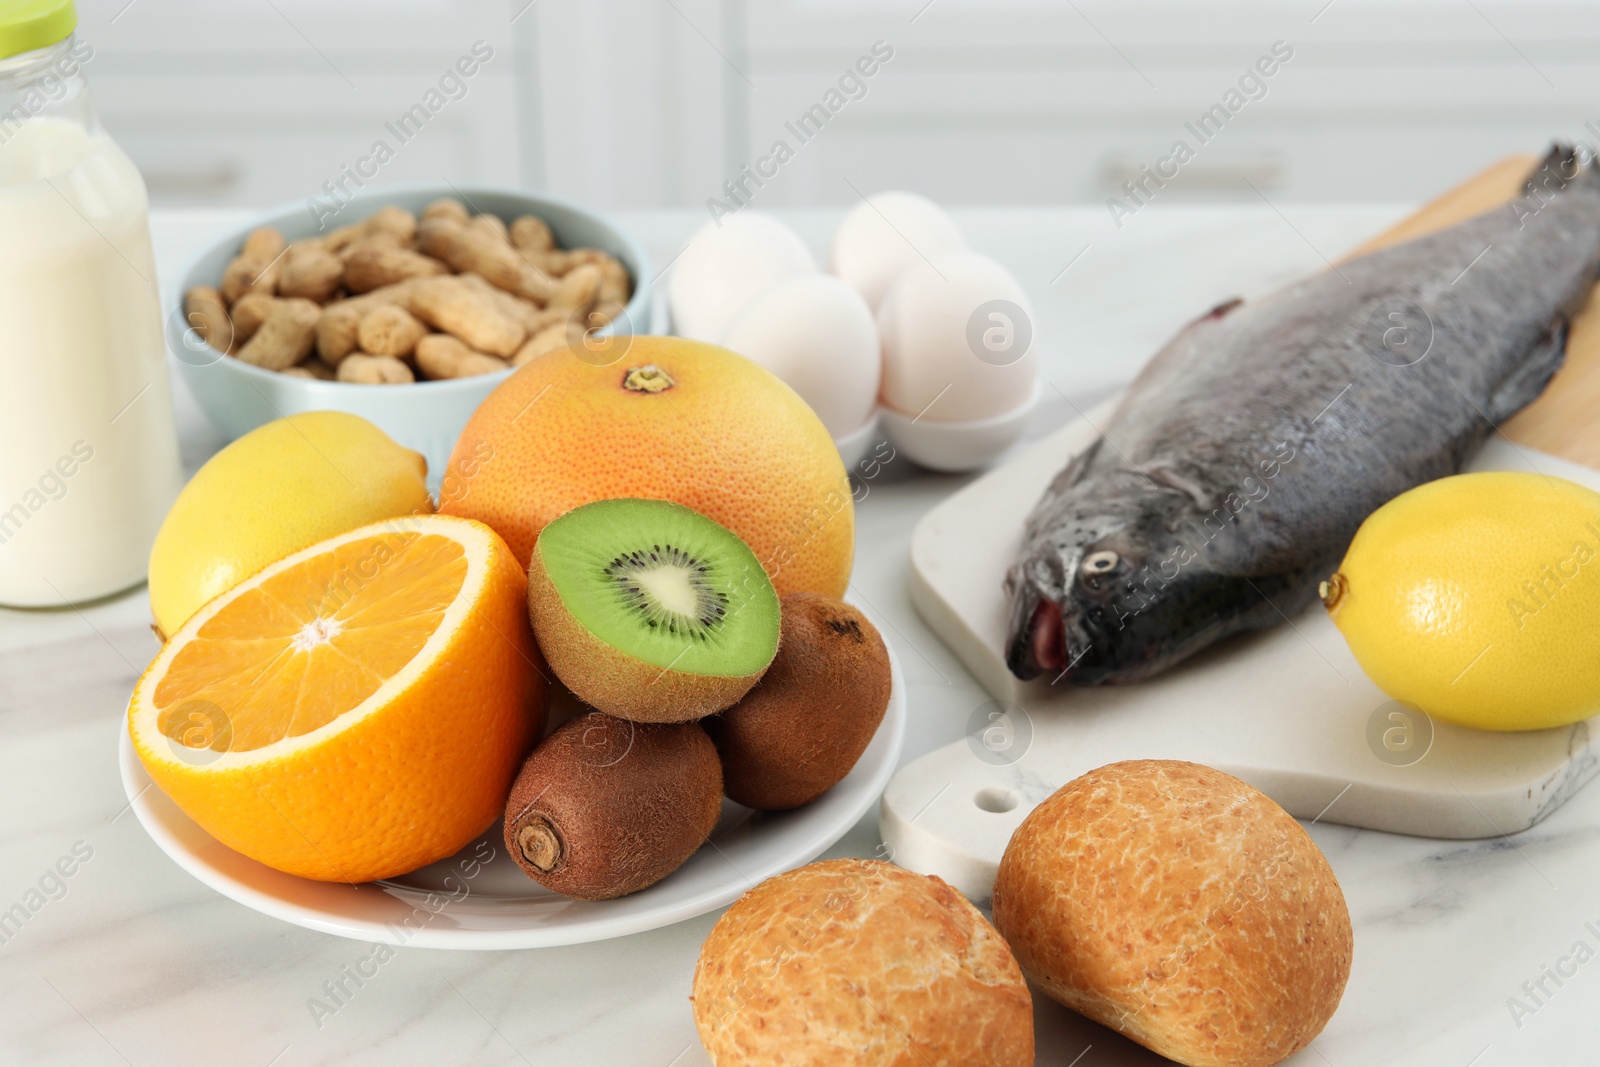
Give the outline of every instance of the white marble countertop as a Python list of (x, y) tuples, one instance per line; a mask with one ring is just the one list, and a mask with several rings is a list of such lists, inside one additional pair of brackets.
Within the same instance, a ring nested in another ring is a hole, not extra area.
[[(263, 917), (201, 886), (160, 853), (127, 810), (116, 770), (116, 737), (127, 692), (156, 649), (143, 590), (80, 610), (0, 614), (0, 911), (29, 900), (32, 918), (15, 932), (0, 928), (0, 1063), (233, 1064), (256, 1067), (338, 1063), (527, 1064), (686, 1067), (708, 1063), (695, 1036), (687, 998), (694, 961), (715, 914), (612, 942), (501, 954), (403, 949), (334, 1016), (315, 1021), (307, 1003), (368, 949)], [(1600, 788), (1590, 787), (1538, 827), (1509, 839), (1441, 843), (1319, 824), (1310, 829), (1343, 883), (1357, 934), (1353, 975), (1338, 1014), (1296, 1065), (1444, 1067), (1592, 1064), (1600, 1060), (1593, 1009), (1600, 987), (1600, 821)], [(1257, 294), (1310, 269), (1404, 213), (1404, 207), (1270, 206), (1164, 208), (1154, 204), (1116, 230), (1100, 209), (957, 210), (974, 246), (1006, 262), (1033, 297), (1050, 382), (1034, 431), (1058, 424), (1079, 407), (1128, 377), (1180, 323), (1234, 293)], [(875, 481), (859, 511), (856, 585), (885, 619), (908, 673), (911, 717), (906, 760), (958, 738), (985, 695), (913, 613), (905, 588), (907, 538), (920, 515), (966, 479), (918, 472), (901, 462)], [(1166, 1062), (1038, 997), (1039, 1064), (1086, 1067)], [(160, 275), (169, 284), (186, 258), (236, 213), (162, 213), (152, 220)], [(665, 265), (704, 217), (694, 212), (621, 215)], [(192, 469), (223, 442), (180, 389), (176, 404), (187, 465)], [(839, 212), (787, 213), (820, 254)], [(829, 853), (870, 856), (878, 843), (875, 817), (866, 818)]]

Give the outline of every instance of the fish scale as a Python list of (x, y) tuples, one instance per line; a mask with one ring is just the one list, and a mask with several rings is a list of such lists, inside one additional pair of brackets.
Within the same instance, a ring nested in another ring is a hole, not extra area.
[(1079, 685), (1117, 684), (1145, 678), (1232, 634), (1278, 625), (1311, 603), (1368, 514), (1415, 485), (1459, 472), (1497, 425), (1538, 396), (1563, 359), (1568, 324), (1600, 274), (1600, 175), (1558, 144), (1531, 177), (1525, 199), (1431, 235), (1368, 254), (1250, 303), (1229, 301), (1187, 326), (1152, 359), (1128, 390), (1098, 441), (1056, 476), (1028, 519), (1019, 555), (1005, 582), (1010, 601), (1007, 666), (1023, 680), (1046, 672)]

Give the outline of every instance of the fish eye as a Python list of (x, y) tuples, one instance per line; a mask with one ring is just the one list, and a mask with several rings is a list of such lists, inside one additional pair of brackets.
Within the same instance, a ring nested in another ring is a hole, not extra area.
[(1083, 560), (1081, 570), (1088, 575), (1101, 575), (1106, 574), (1114, 570), (1120, 561), (1119, 553), (1109, 550), (1100, 550), (1089, 555)]

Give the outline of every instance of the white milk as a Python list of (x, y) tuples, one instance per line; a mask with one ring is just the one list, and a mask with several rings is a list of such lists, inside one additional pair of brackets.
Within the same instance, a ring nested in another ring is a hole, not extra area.
[(106, 134), (67, 118), (37, 117), (12, 127), (0, 125), (0, 605), (57, 606), (111, 594), (142, 582), (153, 538), (181, 483), (143, 181), (132, 163)]

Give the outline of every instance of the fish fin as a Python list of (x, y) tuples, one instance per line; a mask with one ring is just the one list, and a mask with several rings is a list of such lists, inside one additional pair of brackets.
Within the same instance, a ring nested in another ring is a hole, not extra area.
[(1487, 416), (1497, 425), (1523, 409), (1540, 395), (1564, 362), (1570, 322), (1564, 315), (1553, 320), (1544, 336), (1533, 346), (1519, 365), (1495, 387), (1490, 396)]
[(1118, 416), (1133, 403), (1137, 403), (1147, 390), (1155, 388), (1171, 375), (1177, 373), (1177, 368), (1190, 359), (1206, 358), (1206, 354), (1199, 351), (1195, 339), (1196, 332), (1213, 326), (1244, 304), (1243, 298), (1235, 297), (1217, 304), (1209, 310), (1184, 324), (1171, 339), (1150, 358), (1145, 369), (1130, 387), (1118, 408)]
[(1177, 492), (1191, 499), (1204, 510), (1210, 510), (1213, 505), (1211, 495), (1203, 489), (1199, 482), (1181, 472), (1173, 462), (1158, 461), (1140, 466), (1137, 470), (1158, 487)]
[(1199, 317), (1196, 322), (1222, 318), (1243, 304), (1243, 298), (1236, 296), (1217, 304), (1205, 314)]

